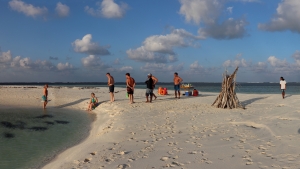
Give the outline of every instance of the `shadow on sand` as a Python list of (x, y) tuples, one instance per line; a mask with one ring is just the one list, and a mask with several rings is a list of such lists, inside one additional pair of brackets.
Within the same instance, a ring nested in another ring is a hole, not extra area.
[(80, 99), (76, 101), (65, 104), (58, 106), (54, 107), (57, 108), (62, 108), (74, 105), (79, 103), (85, 100), (88, 100), (90, 98), (82, 98), (84, 99)]
[(253, 103), (254, 102), (259, 100), (269, 98), (267, 97), (257, 97), (259, 98), (248, 99), (250, 100), (241, 101), (241, 104), (245, 107), (248, 105)]

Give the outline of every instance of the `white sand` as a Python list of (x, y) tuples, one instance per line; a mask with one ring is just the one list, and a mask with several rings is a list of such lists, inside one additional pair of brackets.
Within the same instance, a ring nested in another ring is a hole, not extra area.
[[(108, 103), (109, 97), (108, 88), (95, 89), (65, 88), (49, 88), (49, 97), (50, 101), (48, 108), (60, 107), (76, 109), (86, 109), (91, 92), (94, 92), (102, 104), (91, 112), (97, 114), (97, 119), (92, 125), (92, 129), (88, 138), (81, 143), (65, 151), (43, 168), (45, 169), (86, 168), (91, 169), (106, 168), (110, 169), (117, 168), (134, 168), (138, 169), (163, 168), (182, 168), (186, 169), (201, 168), (225, 168), (236, 169), (245, 168), (249, 169), (266, 168), (294, 169), (300, 167), (300, 125), (299, 121), (300, 105), (300, 95), (288, 95), (287, 99), (282, 99), (280, 93), (276, 95), (268, 94), (237, 94), (240, 101), (246, 105), (246, 109), (222, 110), (211, 106), (218, 93), (203, 93), (198, 97), (183, 97), (179, 100), (175, 100), (173, 95), (161, 96), (151, 104), (145, 103), (144, 90), (135, 89), (135, 104), (129, 106), (125, 89), (116, 88), (116, 102)], [(36, 89), (28, 88), (0, 88), (0, 107), (17, 105), (12, 101), (19, 100), (17, 106), (38, 106), (42, 108), (41, 101), (42, 87)]]

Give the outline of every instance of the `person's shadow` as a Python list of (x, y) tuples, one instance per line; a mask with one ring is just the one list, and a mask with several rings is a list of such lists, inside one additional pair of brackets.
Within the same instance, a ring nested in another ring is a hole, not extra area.
[(62, 108), (74, 105), (79, 103), (85, 100), (88, 100), (90, 98), (82, 98), (84, 99), (80, 99), (76, 101), (61, 105), (54, 107), (57, 108)]
[(263, 99), (266, 99), (268, 97), (257, 97), (259, 98), (248, 99), (250, 100), (241, 101), (241, 104), (245, 107), (250, 104), (251, 104), (256, 101)]

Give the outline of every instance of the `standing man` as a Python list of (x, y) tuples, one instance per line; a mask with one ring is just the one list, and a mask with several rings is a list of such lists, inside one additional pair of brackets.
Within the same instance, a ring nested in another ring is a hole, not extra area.
[(47, 99), (48, 93), (47, 87), (48, 89), (48, 84), (45, 84), (43, 90), (43, 94), (42, 98), (43, 102), (43, 109), (45, 109), (48, 101)]
[(134, 78), (130, 77), (130, 73), (128, 73), (124, 74), (126, 75), (126, 82), (127, 92), (129, 96), (130, 101), (129, 104), (135, 103), (134, 102), (134, 98), (133, 96), (134, 92), (135, 82)]
[[(153, 90), (154, 82), (151, 76), (151, 74), (148, 74), (148, 79), (149, 80), (145, 81), (147, 87), (146, 92), (145, 96), (146, 94), (146, 99), (147, 99), (146, 103), (151, 103), (152, 101), (153, 94)], [(150, 102), (148, 98), (149, 97), (150, 94)]]
[(177, 97), (177, 91), (178, 93), (178, 99), (180, 99), (180, 83), (183, 81), (182, 78), (179, 77), (177, 72), (175, 72), (174, 75), (174, 81), (173, 79), (174, 83), (175, 97), (176, 99)]
[(284, 78), (282, 77), (280, 77), (280, 85), (282, 92), (282, 97), (284, 100), (286, 87), (286, 82)]
[(153, 81), (153, 91), (152, 92), (155, 99), (157, 98), (157, 97), (154, 92), (155, 86), (158, 81), (158, 79), (150, 73), (149, 74), (151, 77)]
[(114, 80), (113, 76), (110, 75), (110, 73), (107, 73), (106, 75), (108, 79), (108, 83), (110, 95), (110, 101), (113, 102), (114, 102)]

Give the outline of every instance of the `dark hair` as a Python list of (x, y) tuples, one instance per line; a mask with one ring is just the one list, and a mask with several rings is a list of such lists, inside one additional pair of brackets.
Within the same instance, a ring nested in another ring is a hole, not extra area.
[(282, 80), (286, 80), (282, 77), (281, 78)]
[(126, 73), (125, 75), (130, 76), (130, 73)]
[(106, 75), (110, 75), (109, 71), (107, 74), (106, 72)]
[(178, 75), (178, 73), (176, 71), (174, 74)]

